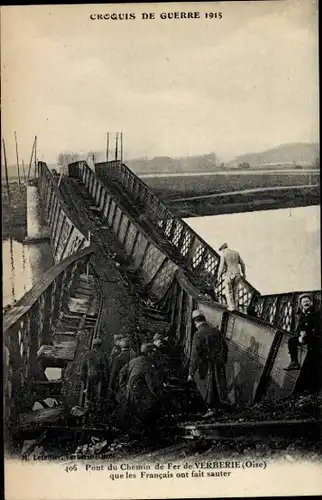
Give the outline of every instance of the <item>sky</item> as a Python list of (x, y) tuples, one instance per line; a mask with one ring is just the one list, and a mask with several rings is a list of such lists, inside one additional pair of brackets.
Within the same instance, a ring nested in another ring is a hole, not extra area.
[[(59, 153), (67, 151), (83, 152), (104, 150), (106, 133), (123, 132), (124, 142), (124, 159), (145, 156), (183, 156), (215, 152), (224, 161), (244, 153), (265, 150), (283, 143), (300, 142), (318, 142), (318, 82), (317, 5), (313, 0), (274, 0), (267, 2), (238, 2), (127, 5), (7, 6), (1, 8), (1, 36), (2, 136), (6, 142), (8, 162), (14, 164), (15, 156), (13, 131), (17, 131), (20, 157), (29, 162), (33, 138), (37, 134), (38, 159), (54, 164)], [(135, 13), (135, 20), (90, 20), (90, 14), (108, 13)], [(188, 12), (200, 12), (200, 19), (160, 19), (160, 12)], [(222, 12), (222, 19), (205, 19), (205, 12)], [(140, 19), (142, 12), (154, 12), (155, 20)]]

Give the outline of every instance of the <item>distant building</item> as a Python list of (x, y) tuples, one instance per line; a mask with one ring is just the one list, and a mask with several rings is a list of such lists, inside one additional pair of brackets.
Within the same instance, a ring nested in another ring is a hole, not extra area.
[(299, 162), (292, 161), (284, 162), (286, 161), (282, 162), (279, 162), (265, 163), (261, 165), (261, 168), (265, 169), (267, 168), (271, 169), (278, 168), (301, 168), (310, 167), (312, 166), (312, 162), (306, 161), (297, 161)]

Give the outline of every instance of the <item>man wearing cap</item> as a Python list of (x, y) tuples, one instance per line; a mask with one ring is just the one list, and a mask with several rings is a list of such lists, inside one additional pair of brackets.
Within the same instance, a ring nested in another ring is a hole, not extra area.
[(163, 391), (161, 382), (153, 365), (152, 360), (154, 345), (151, 343), (144, 343), (141, 347), (141, 355), (133, 359), (121, 369), (119, 376), (119, 384), (124, 396), (124, 413), (128, 412), (136, 416), (141, 423), (146, 424), (151, 423), (160, 412), (160, 403), (163, 397)]
[(119, 401), (120, 397), (119, 392), (118, 376), (120, 371), (123, 367), (125, 365), (131, 360), (137, 357), (137, 353), (130, 347), (130, 343), (128, 337), (124, 337), (120, 339), (119, 346), (121, 350), (120, 353), (115, 356), (111, 367), (110, 384), (110, 391), (114, 396), (116, 401)]
[(320, 312), (314, 310), (310, 295), (306, 294), (302, 294), (299, 298), (300, 308), (298, 323), (294, 336), (291, 337), (288, 342), (288, 347), (291, 360), (290, 364), (284, 371), (299, 370), (300, 368), (300, 364), (298, 358), (298, 347), (306, 346), (308, 350), (308, 361), (310, 364), (311, 372), (316, 371), (319, 363), (320, 347)]
[(113, 363), (115, 358), (121, 351), (120, 343), (123, 338), (124, 338), (124, 334), (120, 333), (116, 334), (114, 334), (114, 344), (110, 353), (109, 360), (110, 367), (112, 368)]
[(218, 268), (217, 279), (218, 281), (223, 273), (225, 273), (225, 293), (227, 304), (227, 309), (230, 311), (234, 311), (236, 308), (235, 297), (238, 284), (242, 278), (246, 279), (246, 271), (244, 262), (241, 257), (239, 253), (235, 250), (229, 249), (227, 243), (225, 243), (220, 246), (219, 250), (221, 253), (220, 263)]
[(109, 370), (107, 357), (102, 349), (102, 342), (100, 338), (95, 338), (92, 343), (92, 349), (85, 354), (82, 362), (81, 377), (83, 384), (84, 382), (86, 397), (86, 406), (91, 406), (93, 411), (96, 409), (98, 405), (102, 387), (107, 385), (109, 377)]
[(153, 343), (154, 345), (152, 357), (152, 361), (158, 373), (160, 380), (164, 383), (166, 383), (168, 372), (168, 357), (167, 353), (165, 349), (167, 340), (167, 337), (164, 337), (161, 333), (156, 333), (153, 338)]
[(227, 361), (228, 349), (225, 341), (219, 328), (212, 328), (206, 321), (204, 313), (200, 310), (195, 310), (192, 314), (192, 318), (197, 330), (193, 337), (192, 348), (189, 370), (188, 381), (192, 381), (194, 378), (199, 391), (208, 408), (204, 418), (210, 417), (214, 415), (214, 410), (220, 406), (227, 405), (227, 390), (225, 366)]

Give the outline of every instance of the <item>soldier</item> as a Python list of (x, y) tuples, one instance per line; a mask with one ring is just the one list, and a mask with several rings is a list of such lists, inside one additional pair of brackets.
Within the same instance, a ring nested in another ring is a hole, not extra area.
[(161, 410), (160, 406), (163, 400), (163, 391), (162, 384), (153, 365), (152, 358), (154, 348), (153, 344), (150, 343), (141, 345), (141, 355), (133, 359), (121, 369), (119, 376), (119, 381), (120, 387), (124, 395), (124, 406), (123, 411), (125, 414), (128, 412), (136, 417), (142, 423), (146, 425), (154, 420)]
[(120, 371), (123, 367), (125, 365), (132, 359), (137, 358), (137, 354), (132, 348), (131, 350), (129, 339), (124, 336), (120, 341), (119, 345), (121, 350), (119, 354), (115, 356), (112, 365), (111, 369), (110, 384), (110, 388), (111, 392), (114, 396), (116, 401), (120, 400), (118, 392), (119, 387), (118, 382), (118, 376)]
[(227, 243), (223, 243), (218, 250), (222, 252), (221, 255), (220, 262), (217, 275), (217, 281), (225, 271), (225, 292), (227, 304), (227, 310), (232, 311), (236, 309), (235, 297), (238, 284), (242, 278), (246, 279), (246, 274), (245, 265), (240, 255), (237, 251), (229, 249)]
[(197, 329), (193, 339), (191, 356), (189, 369), (188, 382), (195, 379), (196, 384), (199, 391), (208, 408), (206, 414), (202, 417), (207, 418), (213, 416), (216, 407), (228, 405), (227, 398), (227, 388), (225, 366), (227, 360), (228, 348), (220, 330), (212, 327), (207, 324), (204, 313), (200, 310), (195, 310), (192, 314), (192, 318)]
[(81, 378), (86, 388), (85, 390), (86, 398), (85, 406), (91, 406), (93, 411), (98, 407), (101, 394), (102, 387), (107, 385), (109, 377), (109, 370), (107, 358), (102, 349), (102, 342), (100, 338), (95, 338), (92, 343), (92, 349), (85, 354), (82, 363)]
[(288, 347), (291, 361), (288, 367), (284, 369), (286, 371), (299, 370), (300, 366), (298, 358), (298, 348), (302, 346), (306, 346), (308, 350), (308, 360), (310, 363), (311, 370), (315, 372), (318, 367), (319, 362), (320, 348), (320, 312), (314, 310), (311, 298), (308, 294), (303, 294), (299, 297), (300, 303), (300, 308), (299, 319), (295, 334), (295, 335), (290, 338), (288, 342)]
[(152, 361), (158, 373), (159, 378), (164, 384), (167, 382), (168, 374), (168, 365), (169, 359), (166, 350), (166, 344), (168, 339), (161, 334), (160, 333), (156, 333), (153, 338), (153, 343), (154, 345), (152, 357)]
[(114, 335), (114, 344), (111, 351), (109, 358), (110, 369), (112, 367), (113, 363), (114, 360), (117, 355), (120, 354), (121, 350), (120, 343), (121, 341), (124, 337), (124, 335), (120, 333)]

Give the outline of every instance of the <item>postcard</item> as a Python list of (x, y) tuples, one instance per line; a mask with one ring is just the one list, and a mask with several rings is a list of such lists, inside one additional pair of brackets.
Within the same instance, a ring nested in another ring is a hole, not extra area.
[(284, 496), (321, 494), (321, 325), (319, 98), (317, 1), (308, 0), (242, 1), (5, 6), (1, 8), (3, 329), (4, 357), (5, 495), (8, 500), (75, 500)]

